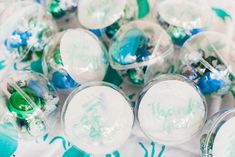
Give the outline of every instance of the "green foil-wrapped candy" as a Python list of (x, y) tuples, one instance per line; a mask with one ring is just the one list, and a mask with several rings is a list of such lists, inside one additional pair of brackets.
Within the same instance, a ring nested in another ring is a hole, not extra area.
[(17, 127), (16, 130), (18, 130), (18, 137), (25, 139), (33, 139), (41, 136), (45, 134), (51, 128), (49, 127), (55, 125), (51, 122), (56, 121), (56, 119), (52, 120), (57, 112), (58, 111), (59, 99), (57, 93), (55, 89), (44, 76), (38, 73), (33, 72), (29, 71), (19, 71), (11, 74), (2, 81), (0, 85), (3, 91), (2, 95), (6, 98), (6, 103), (1, 105), (5, 109), (7, 113), (5, 119), (10, 119), (10, 123), (13, 123), (13, 126)]

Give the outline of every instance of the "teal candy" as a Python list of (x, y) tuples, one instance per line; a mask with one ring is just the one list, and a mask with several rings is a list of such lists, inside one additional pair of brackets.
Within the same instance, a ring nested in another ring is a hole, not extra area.
[(120, 28), (120, 24), (117, 22), (113, 24), (112, 25), (107, 27), (105, 31), (106, 34), (108, 38), (111, 38), (109, 39), (113, 38), (116, 33)]
[(137, 0), (138, 8), (138, 18), (141, 18), (139, 19), (143, 18), (148, 15), (149, 11), (150, 13), (150, 8), (148, 0)]
[(30, 65), (31, 70), (36, 72), (44, 74), (43, 73), (42, 62), (40, 58), (39, 60), (33, 61)]
[(115, 86), (120, 86), (123, 82), (123, 80), (121, 76), (120, 76), (116, 70), (115, 70), (110, 66), (109, 66), (105, 76), (103, 80), (103, 81), (111, 83), (117, 85)]
[[(129, 30), (125, 35), (123, 39), (119, 41), (118, 42), (118, 38), (113, 48), (114, 50), (114, 52), (112, 56), (113, 60), (118, 63), (124, 65), (131, 64), (135, 62), (136, 62), (137, 57), (137, 53), (139, 55), (140, 52), (144, 51), (144, 50), (146, 47), (147, 39), (142, 31), (136, 28), (136, 29)], [(117, 46), (119, 47), (116, 47)]]

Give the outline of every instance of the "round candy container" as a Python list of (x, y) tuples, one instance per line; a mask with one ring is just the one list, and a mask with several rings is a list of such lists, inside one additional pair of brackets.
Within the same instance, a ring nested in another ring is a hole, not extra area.
[(154, 15), (162, 26), (165, 28), (175, 44), (179, 46), (182, 46), (184, 42), (188, 39), (193, 35), (203, 31), (206, 30), (209, 25), (212, 16), (210, 14), (211, 10), (207, 5), (205, 2), (190, 0), (157, 0), (159, 1), (156, 8), (155, 15)]
[(211, 118), (209, 119), (204, 128), (203, 131), (201, 138), (201, 156), (204, 157), (233, 157), (235, 153), (235, 110), (231, 108), (231, 110), (222, 111), (216, 114)]
[[(147, 70), (148, 66), (155, 64), (168, 64), (169, 59), (173, 54), (173, 45), (166, 32), (158, 25), (154, 23), (147, 21), (142, 21), (134, 21), (123, 26), (121, 28), (118, 32), (113, 39), (113, 42), (110, 48), (110, 62), (113, 68), (120, 71), (122, 76), (127, 76), (128, 80), (129, 81), (134, 84), (140, 84), (144, 83), (145, 74)], [(158, 68), (161, 69), (161, 66)]]
[[(30, 64), (35, 61), (39, 61), (42, 55), (44, 48), (53, 34), (55, 34), (57, 30), (56, 26), (53, 22), (50, 15), (43, 9), (43, 7), (35, 2), (16, 2), (6, 9), (5, 10), (1, 17), (0, 34), (1, 32), (0, 43), (0, 51), (3, 53), (9, 54), (16, 63), (14, 64), (15, 69), (22, 69), (28, 67), (39, 72), (43, 71), (33, 67), (36, 64)], [(40, 63), (37, 65), (40, 66)]]
[(227, 93), (231, 88), (234, 84), (235, 68), (235, 48), (233, 43), (231, 42), (222, 34), (214, 32), (203, 32), (193, 37), (186, 42), (183, 47), (181, 52), (180, 59), (181, 62), (180, 73), (192, 80), (195, 81), (200, 88), (203, 94), (213, 94), (222, 95)]
[(102, 34), (104, 31), (108, 38), (112, 38), (117, 31), (123, 24), (136, 18), (137, 17), (136, 12), (137, 8), (136, 7), (136, 2), (132, 0), (83, 0), (79, 0), (78, 7), (78, 18), (81, 24), (82, 25), (87, 28), (92, 30), (97, 34)]
[(136, 112), (139, 123), (142, 130), (146, 135), (148, 137), (155, 142), (157, 142), (166, 145), (177, 145), (185, 142), (189, 140), (201, 130), (205, 122), (207, 113), (206, 112), (206, 103), (204, 97), (200, 93), (194, 83), (187, 79), (179, 75), (164, 75), (166, 76), (161, 76), (147, 85), (140, 94), (137, 103), (137, 112)]
[(73, 91), (67, 99), (63, 108), (62, 113), (62, 121), (65, 133), (70, 141), (74, 145), (83, 151), (93, 155), (104, 155), (113, 152), (123, 145), (128, 138), (131, 132), (133, 126), (134, 120), (134, 115), (130, 103), (128, 99), (117, 87), (107, 83), (101, 82), (96, 82), (80, 86), (78, 89)]
[(54, 18), (59, 19), (66, 16), (67, 18), (69, 14), (74, 13), (76, 12), (78, 3), (79, 0), (47, 0), (46, 3), (47, 6), (50, 12)]
[(31, 72), (21, 71), (23, 72), (16, 72), (8, 76), (1, 84), (1, 88), (6, 99), (6, 103), (1, 104), (8, 110), (7, 115), (8, 113), (8, 118), (4, 118), (14, 125), (18, 131), (19, 137), (25, 139), (29, 139), (36, 138), (45, 134), (52, 127), (56, 120), (55, 116), (58, 106), (59, 99), (55, 89), (48, 81), (43, 75), (37, 73)]
[(108, 56), (107, 51), (103, 45), (98, 39), (97, 37), (90, 32), (84, 29), (71, 29), (56, 35), (47, 46), (46, 51), (43, 62), (44, 68), (44, 73), (48, 75), (50, 79), (57, 88), (62, 89), (70, 89), (75, 87), (80, 84), (90, 81), (101, 81), (105, 77), (106, 71), (108, 67)]

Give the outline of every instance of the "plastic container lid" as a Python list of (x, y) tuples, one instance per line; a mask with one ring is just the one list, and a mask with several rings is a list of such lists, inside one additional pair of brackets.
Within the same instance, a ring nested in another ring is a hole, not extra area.
[(111, 25), (121, 18), (122, 14), (123, 15), (127, 0), (83, 0), (79, 0), (78, 7), (78, 17), (81, 24), (85, 27), (91, 29), (101, 29)]
[(222, 111), (216, 114), (209, 120), (208, 121), (205, 126), (202, 135), (201, 140), (202, 156), (204, 157), (208, 156), (215, 157), (231, 157), (233, 156), (235, 152), (234, 148), (235, 138), (235, 109), (230, 109), (232, 110)]
[(114, 69), (122, 70), (129, 69), (146, 66), (153, 64), (170, 53), (174, 52), (173, 51), (173, 45), (169, 37), (163, 28), (156, 24), (148, 21), (143, 21), (137, 20), (139, 21), (134, 21), (122, 26), (115, 36), (112, 44), (110, 48), (110, 63)]
[[(223, 85), (218, 91), (217, 89), (216, 93), (220, 94), (225, 94), (232, 86), (235, 76), (235, 47), (233, 42), (229, 40), (226, 36), (220, 33), (216, 32), (203, 32), (199, 34), (194, 36), (185, 43), (181, 51), (181, 61), (183, 65), (190, 65), (195, 66), (195, 70), (196, 68), (197, 70), (196, 65), (199, 65), (199, 63), (204, 66), (199, 66), (203, 69), (207, 69), (213, 74), (213, 78), (219, 80), (223, 81)], [(200, 69), (199, 69), (199, 73), (201, 73)], [(205, 74), (200, 74), (200, 75), (204, 75)]]
[(158, 4), (157, 10), (161, 18), (171, 25), (177, 26), (189, 30), (196, 28), (204, 28), (208, 26), (210, 21), (211, 21), (210, 9), (207, 5), (207, 3), (195, 1), (193, 0), (164, 0)]
[(70, 76), (76, 81), (81, 84), (82, 83), (92, 81), (102, 81), (106, 73), (108, 66), (108, 56), (107, 51), (104, 46), (95, 35), (88, 31), (83, 29), (76, 29), (72, 30), (72, 29), (65, 32), (60, 42), (60, 48), (61, 58), (64, 66)]
[(97, 155), (104, 155), (112, 152), (116, 150), (125, 143), (129, 136), (131, 132), (133, 126), (134, 120), (134, 116), (133, 111), (127, 98), (123, 94), (117, 87), (107, 83), (97, 82), (81, 86), (73, 92), (69, 96), (66, 101), (64, 107), (62, 111), (62, 122), (67, 136), (71, 143), (80, 149), (90, 154)]
[(159, 143), (166, 145), (177, 145), (185, 142), (189, 140), (200, 131), (204, 124), (206, 119), (206, 103), (204, 98), (199, 92), (195, 84), (183, 77), (179, 75), (165, 75), (159, 77), (146, 86), (139, 96), (139, 99), (137, 103), (137, 115), (139, 122), (140, 126), (145, 134), (152, 140)]
[(55, 89), (48, 81), (43, 75), (32, 72), (19, 71), (9, 75), (5, 80), (1, 82), (1, 88), (3, 91), (4, 97), (6, 97), (7, 102), (1, 105), (1, 107), (6, 108), (6, 112), (8, 109), (8, 118), (6, 118), (2, 121), (0, 119), (0, 123), (1, 122), (8, 121), (14, 125), (18, 131), (19, 137), (25, 139), (29, 139), (36, 138), (43, 135), (51, 128), (52, 128), (55, 122), (55, 117), (50, 116), (57, 110), (59, 99), (57, 93)]

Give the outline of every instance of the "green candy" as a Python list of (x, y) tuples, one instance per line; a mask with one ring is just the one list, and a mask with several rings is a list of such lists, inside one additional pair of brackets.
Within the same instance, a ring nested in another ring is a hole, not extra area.
[(59, 18), (64, 16), (65, 15), (65, 11), (62, 9), (61, 9), (59, 0), (52, 0), (50, 7), (50, 12), (52, 15), (53, 16), (56, 18)]
[(143, 84), (144, 82), (144, 77), (145, 73), (144, 75), (144, 70), (140, 69), (131, 69), (127, 71), (128, 76), (130, 81), (134, 84)]
[(55, 53), (53, 57), (54, 60), (56, 64), (61, 65), (63, 65), (62, 59), (61, 58), (60, 49), (58, 49)]
[[(26, 119), (26, 117), (30, 114), (31, 114), (36, 111), (35, 110), (31, 104), (22, 96), (22, 94), (16, 91), (10, 96), (8, 104), (8, 108), (10, 112), (13, 112), (17, 114), (17, 118), (22, 119)], [(23, 88), (22, 91), (39, 107), (41, 103), (40, 98), (36, 96), (36, 94), (29, 88)]]
[(138, 18), (144, 18), (147, 14), (148, 16), (148, 14), (150, 11), (150, 7), (148, 1), (149, 0), (137, 0), (138, 7), (139, 13), (138, 14)]
[(111, 38), (109, 39), (113, 38), (116, 33), (120, 28), (120, 24), (117, 22), (113, 24), (112, 25), (107, 27), (105, 31), (106, 34), (108, 38)]
[(105, 76), (103, 80), (103, 81), (111, 83), (117, 85), (115, 86), (120, 86), (123, 82), (123, 80), (121, 76), (120, 76), (116, 70), (115, 70), (110, 66), (109, 66)]

